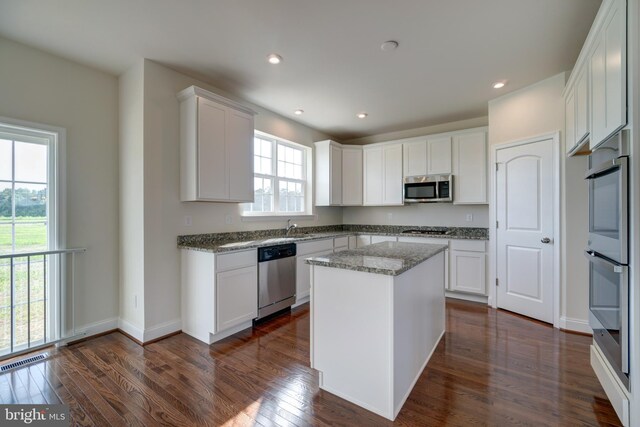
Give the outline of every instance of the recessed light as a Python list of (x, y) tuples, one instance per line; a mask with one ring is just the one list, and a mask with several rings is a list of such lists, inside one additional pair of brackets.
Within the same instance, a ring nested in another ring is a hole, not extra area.
[(358, 113), (357, 116), (358, 118), (363, 119), (367, 117), (369, 115), (365, 112), (360, 112), (362, 113)]
[(282, 62), (283, 58), (279, 55), (274, 53), (271, 54), (270, 53), (267, 57), (268, 62), (273, 65), (276, 65)]
[(298, 109), (294, 111), (294, 114), (297, 115), (302, 115), (304, 112), (304, 110), (300, 109)]
[(504, 87), (506, 85), (506, 81), (498, 81), (493, 84), (493, 88), (495, 89), (499, 89)]
[(386, 51), (392, 51), (398, 48), (399, 44), (397, 41), (393, 40), (388, 40), (390, 41), (385, 41), (385, 42), (381, 44), (381, 50)]

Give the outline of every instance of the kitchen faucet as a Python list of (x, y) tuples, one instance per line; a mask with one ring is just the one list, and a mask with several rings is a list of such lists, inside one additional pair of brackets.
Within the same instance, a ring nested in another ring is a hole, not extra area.
[(297, 227), (297, 224), (291, 224), (292, 219), (289, 219), (287, 220), (286, 235), (289, 235), (289, 231), (290, 232), (292, 228), (293, 229)]

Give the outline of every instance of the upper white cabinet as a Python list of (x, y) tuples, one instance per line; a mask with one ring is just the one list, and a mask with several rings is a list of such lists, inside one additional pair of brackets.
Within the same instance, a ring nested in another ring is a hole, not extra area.
[(487, 146), (486, 129), (483, 128), (476, 131), (453, 135), (453, 158), (454, 204), (488, 204), (487, 191)]
[(363, 185), (364, 189), (363, 196), (363, 205), (382, 205), (382, 188), (383, 178), (382, 174), (383, 166), (383, 152), (381, 146), (369, 147), (363, 147), (363, 166), (364, 174)]
[(420, 140), (418, 141), (407, 142), (403, 144), (403, 150), (404, 154), (403, 161), (403, 172), (405, 177), (418, 176), (422, 176), (427, 175), (427, 140)]
[(364, 167), (364, 205), (403, 205), (403, 165), (402, 144), (397, 143), (383, 145), (367, 146), (363, 147)]
[(315, 175), (316, 191), (315, 202), (316, 206), (339, 206), (342, 202), (342, 149), (340, 144), (330, 140), (315, 142)]
[(315, 143), (315, 178), (316, 191), (315, 202), (316, 206), (362, 205), (362, 194), (363, 170), (362, 147), (356, 146), (342, 145), (334, 141), (327, 140)]
[(601, 27), (597, 34), (590, 59), (591, 91), (591, 126), (592, 124), (590, 147), (593, 148), (624, 126), (627, 122), (626, 109), (626, 0), (613, 0), (602, 4), (605, 11)]
[(627, 124), (626, 52), (626, 0), (604, 0), (594, 22), (564, 91), (565, 107), (565, 138), (566, 150), (569, 155), (586, 153), (595, 148)]
[(451, 165), (452, 145), (450, 136), (442, 136), (444, 137), (431, 138), (427, 139), (427, 175), (438, 174), (451, 174)]
[(403, 205), (403, 174), (402, 170), (403, 160), (402, 144), (394, 144), (383, 147), (383, 192), (382, 205)]
[(361, 146), (354, 146), (342, 145), (342, 206), (357, 206), (362, 205), (363, 201), (363, 151)]
[(253, 201), (253, 152), (254, 112), (237, 103), (192, 85), (178, 94), (180, 102), (180, 113), (181, 201), (248, 202)]

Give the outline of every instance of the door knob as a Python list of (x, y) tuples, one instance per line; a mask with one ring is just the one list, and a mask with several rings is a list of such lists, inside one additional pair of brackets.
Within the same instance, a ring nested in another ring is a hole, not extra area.
[(545, 244), (547, 244), (551, 242), (551, 239), (549, 237), (545, 237), (541, 239), (541, 242)]

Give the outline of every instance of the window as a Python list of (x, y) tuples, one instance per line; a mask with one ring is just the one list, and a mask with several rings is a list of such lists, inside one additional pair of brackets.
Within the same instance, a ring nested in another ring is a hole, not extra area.
[[(60, 165), (58, 161), (61, 155), (60, 128), (53, 131), (38, 129), (17, 124), (0, 122), (0, 255), (8, 255), (39, 252), (58, 249), (60, 244), (60, 218), (57, 201), (60, 193)], [(57, 267), (50, 256), (33, 255), (26, 257), (0, 258), (0, 356), (50, 341), (54, 334), (58, 303), (56, 298), (58, 282), (64, 274)]]
[(254, 137), (254, 202), (243, 204), (243, 215), (248, 216), (283, 215), (305, 215), (311, 213), (311, 198), (307, 196), (311, 194), (309, 173), (311, 169), (308, 165), (311, 157), (311, 148), (271, 136), (257, 131)]

